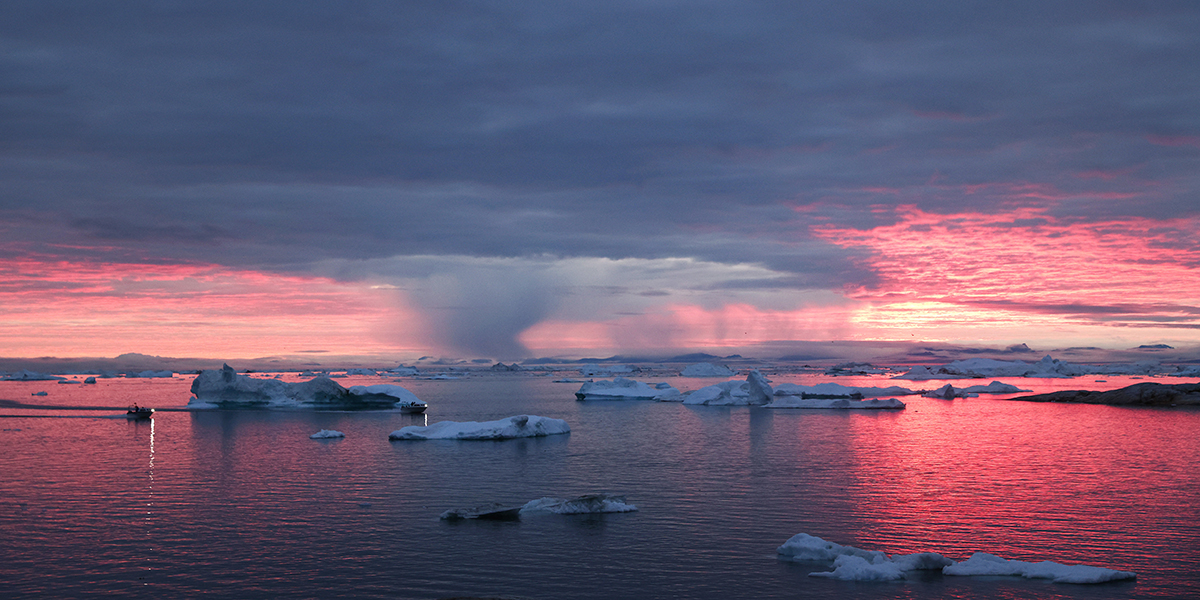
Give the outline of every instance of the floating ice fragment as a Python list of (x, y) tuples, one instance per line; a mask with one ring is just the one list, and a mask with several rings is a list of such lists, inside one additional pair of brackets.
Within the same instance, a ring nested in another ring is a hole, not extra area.
[(1086, 584), (1135, 579), (1136, 573), (1084, 565), (1067, 565), (1050, 561), (1043, 561), (1035, 563), (1006, 559), (983, 552), (977, 552), (966, 560), (943, 568), (943, 574), (957, 576), (980, 575), (997, 575), (1020, 576), (1027, 578), (1049, 579), (1055, 582), (1064, 583)]
[(711, 363), (702, 362), (694, 364), (688, 366), (682, 370), (681, 376), (686, 377), (731, 377), (737, 373), (725, 366), (718, 366)]
[(345, 437), (344, 433), (339, 431), (322, 429), (322, 430), (309, 436), (312, 439), (324, 439), (343, 438)]
[(495, 421), (483, 422), (464, 422), (444, 421), (425, 426), (409, 426), (392, 432), (389, 436), (389, 440), (432, 440), (437, 439), (460, 440), (498, 440), (527, 437), (537, 437), (570, 433), (570, 428), (565, 420), (529, 415), (521, 415)]

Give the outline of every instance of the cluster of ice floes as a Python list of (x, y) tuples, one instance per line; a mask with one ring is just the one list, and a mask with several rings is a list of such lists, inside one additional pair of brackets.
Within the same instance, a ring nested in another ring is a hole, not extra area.
[(66, 380), (66, 378), (48, 374), (31, 371), (22, 369), (21, 371), (0, 377), (0, 381), (53, 381)]
[(515, 438), (536, 437), (570, 433), (570, 428), (565, 420), (529, 415), (520, 415), (494, 421), (482, 422), (464, 422), (444, 421), (425, 426), (408, 426), (392, 432), (389, 436), (389, 440), (499, 440)]
[(174, 375), (173, 371), (167, 370), (146, 370), (136, 373), (128, 373), (124, 376), (127, 378), (172, 378)]
[(1101, 365), (1080, 365), (1054, 359), (1048, 355), (1033, 364), (1022, 361), (1005, 361), (982, 358), (975, 358), (955, 361), (941, 366), (912, 366), (907, 373), (897, 376), (896, 379), (918, 380), (983, 378), (1002, 377), (1065, 378), (1089, 375), (1153, 375), (1167, 372), (1158, 361), (1145, 361), (1129, 364)]
[(766, 405), (771, 401), (773, 391), (767, 379), (759, 371), (753, 370), (747, 377), (745, 381), (732, 380), (701, 388), (690, 393), (683, 400), (683, 404), (696, 405), (725, 406)]
[(882, 552), (862, 550), (851, 546), (843, 546), (801, 532), (791, 538), (776, 550), (781, 558), (797, 562), (832, 562), (833, 570), (812, 572), (809, 576), (858, 581), (891, 581), (905, 579), (910, 572), (921, 570), (941, 570), (943, 574), (959, 576), (980, 575), (1004, 575), (1053, 580), (1062, 583), (1099, 583), (1137, 578), (1134, 573), (1084, 565), (1069, 565), (1048, 561), (1034, 563), (1005, 559), (979, 551), (966, 560), (955, 562), (939, 554), (928, 552), (890, 556)]
[(705, 362), (693, 364), (688, 366), (682, 370), (681, 376), (686, 377), (694, 377), (698, 378), (705, 377), (732, 377), (737, 373), (725, 366), (720, 366)]
[(398, 407), (412, 411), (424, 410), (425, 404), (404, 388), (390, 385), (370, 386), (355, 386), (350, 391), (326, 377), (318, 377), (305, 382), (289, 383), (276, 379), (260, 379), (238, 374), (227, 363), (222, 369), (201, 371), (192, 382), (191, 391), (194, 397), (187, 403), (190, 408), (247, 407), (276, 408), (391, 408)]
[(343, 432), (335, 430), (329, 430), (323, 429), (309, 436), (312, 439), (325, 439), (344, 438), (345, 436)]
[(579, 369), (582, 376), (609, 376), (617, 374), (624, 374), (631, 373), (635, 370), (627, 365), (614, 365), (584, 364)]
[(636, 400), (659, 401), (677, 401), (683, 399), (679, 390), (665, 383), (659, 383), (654, 386), (626, 378), (618, 377), (610, 381), (604, 380), (585, 382), (575, 395), (578, 400)]
[(938, 389), (921, 393), (923, 397), (942, 399), (949, 399), (975, 397), (982, 393), (987, 394), (1004, 394), (1026, 392), (1032, 391), (998, 381), (993, 381), (986, 385), (977, 385), (960, 388), (956, 388), (951, 384), (946, 384)]
[(824, 383), (808, 386), (788, 383), (784, 383), (774, 388), (774, 396), (792, 396), (821, 399), (838, 398), (874, 398), (888, 396), (901, 396), (918, 394), (918, 391), (898, 386), (878, 387), (859, 387), (845, 386), (835, 383)]

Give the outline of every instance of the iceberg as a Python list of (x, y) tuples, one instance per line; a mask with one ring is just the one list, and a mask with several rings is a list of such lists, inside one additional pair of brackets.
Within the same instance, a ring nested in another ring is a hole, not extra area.
[(633, 369), (627, 365), (609, 365), (585, 364), (579, 368), (581, 375), (585, 376), (608, 375), (628, 373), (633, 372)]
[(1083, 565), (1067, 565), (1050, 561), (1042, 561), (1036, 563), (1005, 559), (988, 553), (977, 552), (968, 559), (943, 568), (943, 574), (955, 576), (986, 575), (997, 576), (1019, 576), (1027, 578), (1049, 579), (1057, 583), (1089, 584), (1136, 579), (1136, 573)]
[(413, 376), (419, 374), (419, 370), (415, 367), (400, 365), (398, 367), (388, 370), (387, 373), (392, 376)]
[(90, 377), (85, 378), (83, 382), (85, 384), (95, 384), (97, 379), (93, 376), (88, 376)]
[(43, 373), (35, 372), (24, 369), (16, 373), (2, 377), (0, 377), (0, 381), (54, 381), (65, 380), (66, 378)]
[(464, 422), (444, 421), (426, 426), (408, 426), (389, 434), (389, 440), (432, 440), (436, 439), (459, 440), (499, 440), (528, 437), (537, 437), (570, 433), (570, 428), (565, 420), (529, 415), (521, 415), (495, 421), (483, 422)]
[(350, 376), (377, 376), (378, 374), (375, 370), (371, 369), (363, 368), (354, 368), (345, 370), (345, 375)]
[(665, 383), (659, 383), (652, 387), (648, 384), (625, 378), (617, 377), (611, 381), (601, 380), (584, 383), (579, 390), (575, 393), (577, 400), (636, 400), (659, 401), (677, 401), (682, 398), (681, 393), (675, 388)]
[(833, 383), (823, 383), (809, 386), (787, 383), (775, 387), (774, 396), (798, 396), (808, 398), (848, 398), (855, 399), (891, 396), (913, 395), (920, 392), (899, 386), (879, 387), (851, 387)]
[(993, 381), (986, 385), (978, 385), (962, 388), (963, 392), (971, 394), (978, 394), (982, 393), (991, 394), (1003, 394), (1029, 392), (1032, 390), (1022, 389), (1017, 386), (1003, 383), (999, 381)]
[(521, 512), (546, 512), (565, 515), (633, 512), (639, 510), (636, 506), (628, 503), (624, 496), (604, 494), (589, 494), (570, 499), (562, 499), (546, 497), (528, 502), (522, 507)]
[(687, 395), (683, 400), (684, 404), (695, 405), (726, 406), (765, 405), (769, 403), (773, 395), (773, 391), (767, 379), (757, 370), (752, 370), (745, 381), (732, 380), (698, 389)]
[[(239, 407), (284, 408), (338, 408), (349, 409), (406, 407), (416, 399), (411, 393), (398, 386), (382, 385), (384, 389), (372, 390), (381, 386), (357, 386), (355, 391), (348, 390), (326, 377), (318, 377), (305, 382), (289, 383), (276, 379), (258, 379), (238, 374), (226, 363), (221, 370), (205, 370), (200, 372), (192, 382), (191, 392), (194, 396), (187, 405), (192, 408)], [(415, 410), (417, 406), (409, 406), (409, 410)]]
[(326, 439), (343, 438), (345, 437), (344, 433), (339, 431), (322, 429), (316, 433), (309, 435), (310, 439)]
[(704, 362), (693, 364), (688, 366), (682, 370), (681, 376), (698, 378), (703, 377), (732, 377), (737, 373), (725, 366), (719, 366)]
[(946, 384), (936, 390), (921, 393), (922, 397), (942, 399), (950, 400), (950, 399), (970, 397), (977, 397), (979, 394), (969, 393), (962, 389), (955, 388), (950, 384)]

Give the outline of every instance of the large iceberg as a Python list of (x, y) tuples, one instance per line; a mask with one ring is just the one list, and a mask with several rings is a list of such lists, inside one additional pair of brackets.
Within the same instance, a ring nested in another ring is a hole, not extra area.
[(584, 383), (575, 395), (578, 400), (637, 400), (660, 401), (677, 401), (681, 399), (680, 391), (666, 383), (660, 383), (654, 386), (626, 378), (618, 377), (611, 381), (603, 380), (588, 382)]
[(688, 366), (682, 370), (681, 376), (698, 378), (703, 377), (732, 377), (737, 373), (725, 366), (718, 366), (711, 363), (702, 362), (694, 364)]
[(988, 553), (977, 552), (966, 560), (955, 563), (942, 569), (944, 574), (957, 576), (978, 575), (1005, 576), (1019, 576), (1027, 578), (1048, 579), (1058, 583), (1086, 584), (1135, 579), (1136, 573), (1084, 565), (1067, 565), (1050, 561), (1042, 561), (1036, 563), (1005, 559)]
[(780, 558), (798, 562), (832, 562), (834, 568), (829, 571), (812, 572), (809, 576), (860, 581), (887, 581), (903, 579), (910, 570), (941, 570), (945, 575), (960, 576), (976, 575), (1003, 576), (1050, 579), (1055, 582), (1083, 584), (1135, 579), (1136, 573), (1083, 565), (1069, 565), (1048, 561), (1034, 563), (1004, 559), (987, 553), (977, 552), (965, 561), (955, 562), (936, 553), (924, 552), (890, 557), (883, 552), (862, 550), (851, 546), (843, 546), (801, 532), (794, 536), (776, 550)]
[(773, 395), (773, 391), (767, 379), (757, 370), (753, 370), (744, 381), (733, 380), (695, 390), (682, 399), (684, 404), (695, 405), (726, 406), (759, 405), (765, 405), (769, 403)]
[(464, 422), (444, 421), (426, 426), (408, 426), (389, 434), (389, 440), (432, 440), (436, 439), (457, 440), (498, 440), (528, 437), (537, 437), (570, 433), (570, 428), (565, 420), (529, 415), (521, 415), (495, 421), (483, 422)]
[(260, 379), (237, 374), (227, 363), (222, 369), (201, 371), (192, 382), (191, 392), (194, 396), (187, 405), (192, 408), (240, 407), (286, 408), (391, 408), (399, 406), (403, 410), (423, 410), (425, 405), (409, 392), (398, 386), (355, 386), (356, 390), (348, 390), (325, 376), (298, 383), (289, 383), (276, 379)]

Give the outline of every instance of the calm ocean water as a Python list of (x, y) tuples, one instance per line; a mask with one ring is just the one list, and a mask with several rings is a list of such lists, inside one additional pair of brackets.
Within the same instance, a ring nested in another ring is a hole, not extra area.
[[(190, 376), (166, 380), (102, 380), (95, 387), (0, 381), (0, 422), (0, 597), (415, 598), (474, 596), (525, 598), (1200, 598), (1200, 410), (1025, 403), (986, 398), (945, 401), (907, 397), (905, 411), (812, 411), (688, 406), (646, 402), (576, 402), (578, 385), (522, 374), (496, 374), (446, 381), (399, 381), (431, 405), (426, 417), (384, 412), (161, 411), (149, 422), (129, 422), (112, 410), (20, 409), (11, 402), (74, 407), (142, 404), (163, 408), (185, 405)], [(895, 553), (934, 551), (959, 561), (979, 550), (1014, 559), (1081, 563), (1137, 572), (1138, 581), (1084, 586), (1011, 578), (949, 577), (934, 573), (895, 583), (848, 583), (806, 576), (824, 567), (779, 561), (774, 548), (801, 531), (843, 544)], [(566, 436), (496, 442), (388, 442), (387, 433), (406, 425), (443, 420), (490, 420), (521, 413), (567, 419), (573, 432)], [(521, 503), (545, 496), (566, 497), (601, 491), (626, 495), (639, 512), (588, 516), (536, 515), (513, 522), (442, 522), (437, 516), (446, 509), (495, 501)], [(1109, 376), (1108, 381), (1004, 379), (1037, 390), (1112, 387), (1136, 382)], [(898, 382), (875, 378), (838, 378), (839, 383), (937, 388), (942, 382)], [(688, 391), (714, 381), (647, 377)], [(345, 440), (310, 440), (319, 428), (344, 431)], [(772, 378), (809, 384), (830, 378), (792, 375)], [(379, 383), (380, 379), (354, 378), (342, 383)]]

